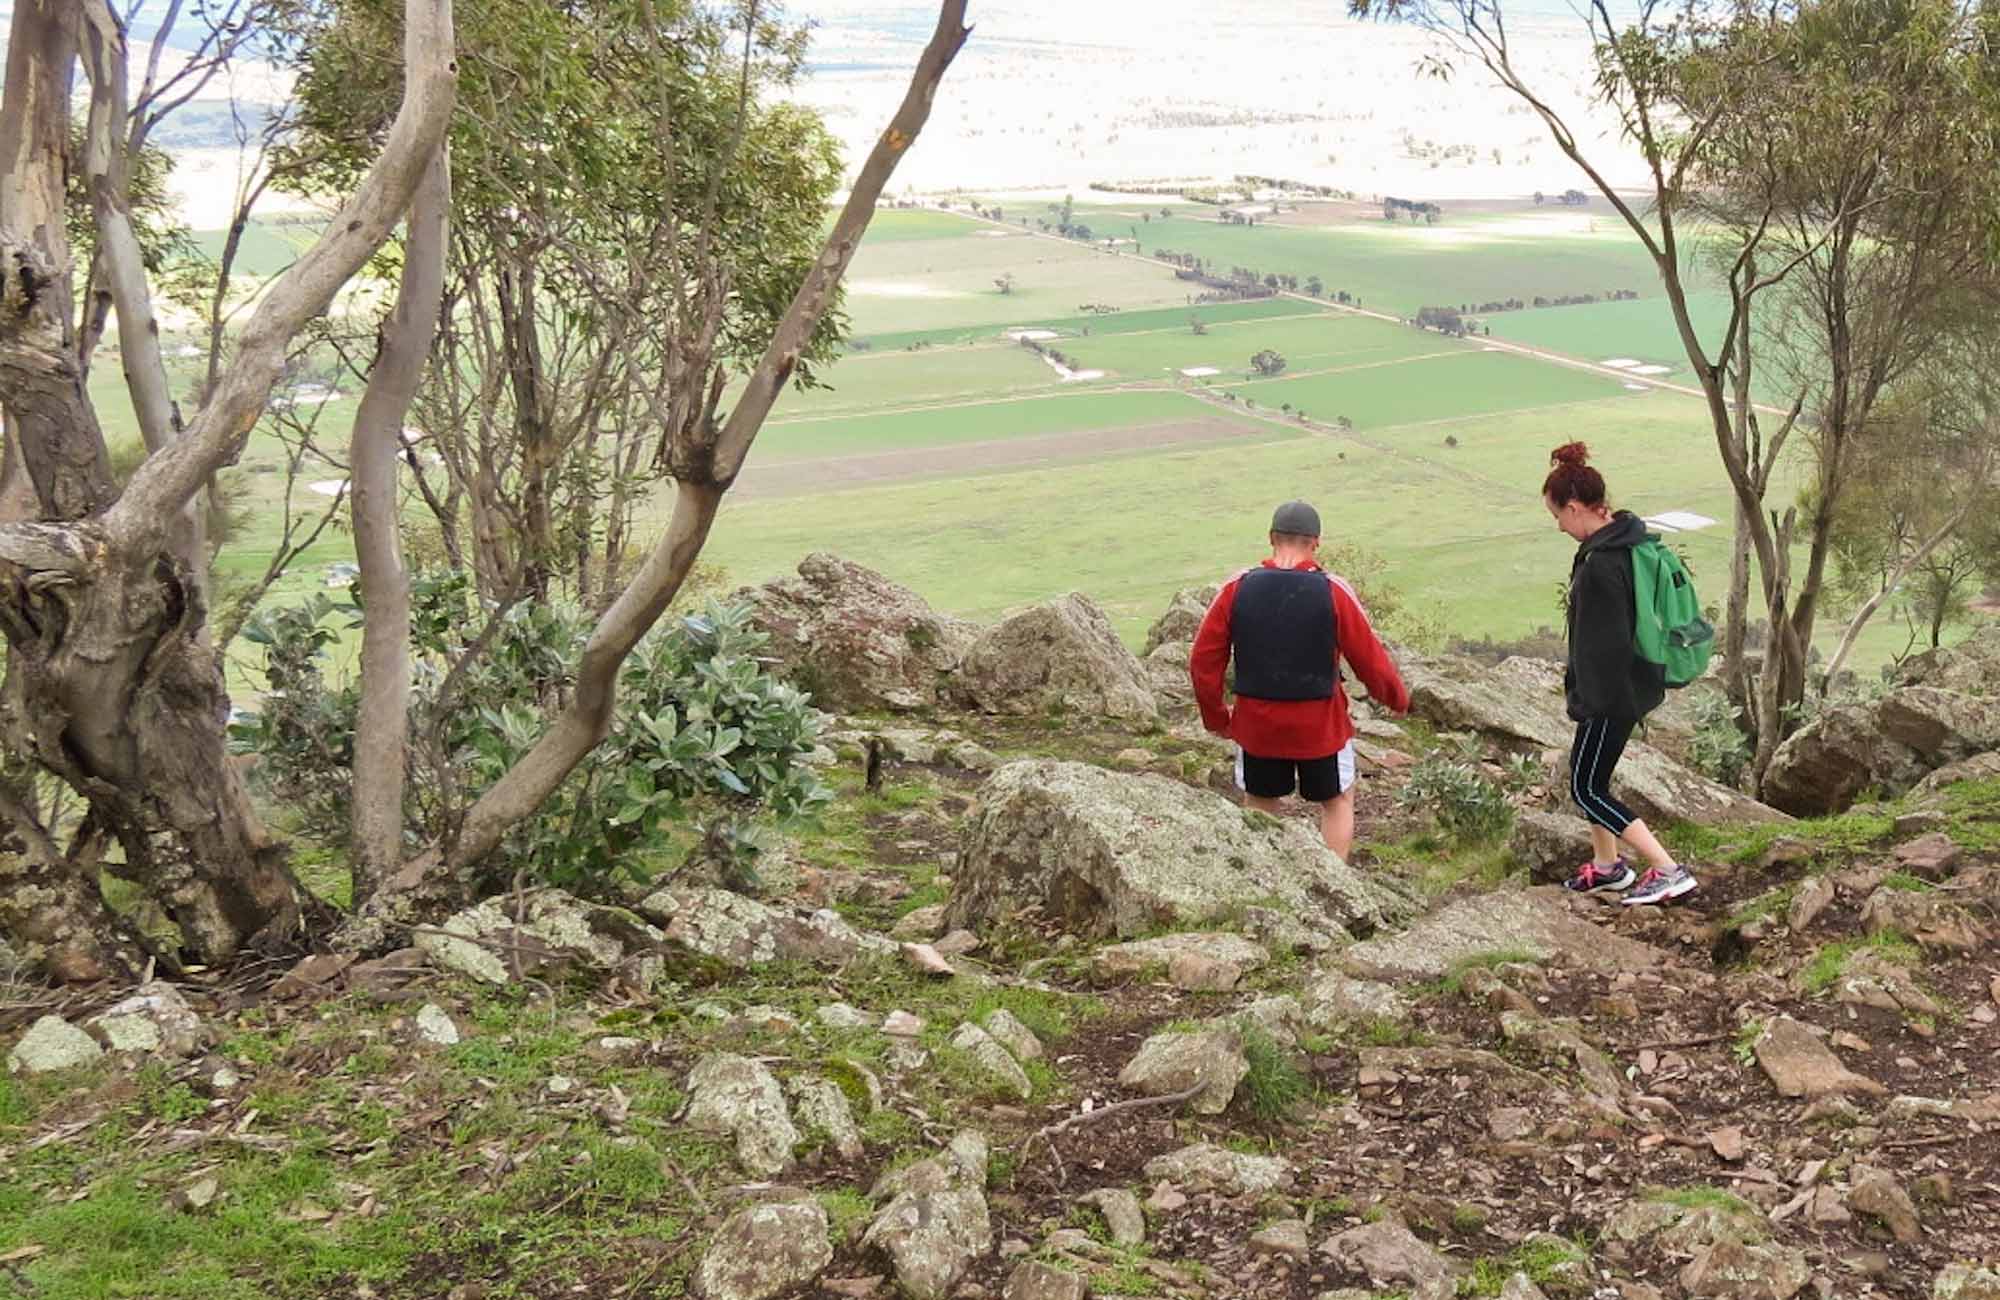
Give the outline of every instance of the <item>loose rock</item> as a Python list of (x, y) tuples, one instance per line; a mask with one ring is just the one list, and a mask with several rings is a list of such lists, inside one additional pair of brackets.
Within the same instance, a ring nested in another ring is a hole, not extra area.
[(1309, 1257), (1308, 1225), (1300, 1219), (1287, 1219), (1271, 1224), (1253, 1235), (1247, 1245), (1252, 1255), (1273, 1255), (1300, 1261)]
[(1319, 1250), (1344, 1269), (1365, 1274), (1373, 1286), (1387, 1287), (1399, 1284), (1424, 1284), (1449, 1280), (1453, 1271), (1450, 1263), (1393, 1217), (1344, 1231), (1323, 1243)]
[(1032, 1083), (1015, 1057), (985, 1029), (968, 1022), (960, 1025), (950, 1041), (951, 1047), (962, 1053), (976, 1065), (981, 1075), (995, 1088), (1020, 1100), (1027, 1100), (1033, 1092)]
[(1041, 1059), (1045, 1052), (1044, 1046), (1032, 1030), (1006, 1009), (1000, 1007), (989, 1014), (982, 1023), (984, 1029), (1019, 1061)]
[(1202, 1089), (1189, 1104), (1199, 1114), (1219, 1114), (1228, 1107), (1242, 1078), (1249, 1072), (1241, 1034), (1232, 1028), (1218, 1027), (1196, 1032), (1165, 1032), (1151, 1036), (1119, 1076), (1119, 1084), (1148, 1096), (1167, 1096), (1198, 1086)]
[(1500, 891), (1454, 902), (1396, 934), (1379, 937), (1351, 947), (1341, 954), (1341, 964), (1352, 973), (1388, 979), (1430, 980), (1440, 978), (1465, 959), (1503, 949), (1522, 950), (1543, 962), (1559, 955), (1572, 965), (1591, 970), (1648, 970), (1665, 963), (1666, 954), (1652, 946), (1611, 933), (1600, 926), (1573, 915), (1560, 888), (1540, 887), (1521, 891)]
[(102, 1047), (87, 1033), (57, 1016), (45, 1015), (37, 1019), (8, 1053), (9, 1074), (44, 1074), (73, 1068), (94, 1062), (104, 1055)]
[(1848, 1070), (1807, 1026), (1787, 1016), (1777, 1016), (1767, 1024), (1753, 1046), (1759, 1064), (1783, 1096), (1815, 1098), (1847, 1093), (1883, 1094), (1887, 1091), (1881, 1084)]
[(1002, 1300), (1085, 1300), (1090, 1291), (1084, 1279), (1077, 1274), (1034, 1261), (1024, 1261), (1013, 1270), (1003, 1287)]
[(1077, 1197), (1079, 1203), (1095, 1207), (1103, 1217), (1113, 1243), (1122, 1246), (1137, 1246), (1145, 1241), (1145, 1221), (1143, 1209), (1134, 1193), (1124, 1188), (1104, 1188)]
[(759, 1177), (772, 1177), (791, 1167), (792, 1152), (800, 1139), (776, 1079), (763, 1064), (735, 1054), (717, 1053), (703, 1058), (691, 1071), (688, 1081), (690, 1100), (684, 1122), (698, 1130), (733, 1134), (739, 1163), (748, 1172)]
[(85, 1021), (84, 1027), (110, 1051), (155, 1054), (182, 1059), (202, 1049), (207, 1037), (203, 1024), (177, 988), (160, 980), (144, 984), (133, 994)]
[(1731, 1300), (1790, 1300), (1811, 1280), (1811, 1270), (1803, 1251), (1788, 1247), (1724, 1242), (1703, 1249), (1680, 1273), (1680, 1283), (1690, 1297), (1725, 1297)]
[(1192, 955), (1247, 971), (1256, 969), (1269, 962), (1269, 952), (1264, 946), (1235, 933), (1223, 932), (1189, 932), (1172, 934), (1099, 948), (1091, 957), (1091, 973), (1098, 982), (1111, 983), (1169, 970), (1175, 959)]
[(1206, 1143), (1199, 1143), (1153, 1159), (1143, 1167), (1148, 1179), (1165, 1179), (1184, 1187), (1212, 1189), (1230, 1195), (1260, 1194), (1288, 1189), (1292, 1184), (1294, 1175), (1290, 1165), (1280, 1158), (1249, 1155)]
[(821, 1136), (843, 1159), (856, 1160), (866, 1153), (863, 1136), (853, 1116), (846, 1094), (834, 1082), (814, 1076), (803, 1076), (789, 1081), (788, 1088), (791, 1099), (794, 1125), (809, 1136)]
[(416, 1036), (419, 1042), (431, 1047), (441, 1048), (455, 1045), (462, 1039), (457, 1025), (444, 1009), (433, 1003), (427, 1003), (418, 1010), (414, 1020)]
[(726, 890), (677, 885), (654, 892), (637, 904), (638, 910), (664, 926), (663, 942), (673, 949), (736, 969), (749, 969), (779, 960), (797, 961), (824, 966), (841, 966), (860, 958), (893, 957), (898, 947), (885, 937), (859, 932), (829, 908), (805, 914), (777, 908)]
[(1887, 1171), (1857, 1166), (1851, 1174), (1852, 1184), (1848, 1197), (1849, 1208), (1858, 1213), (1872, 1216), (1881, 1222), (1899, 1242), (1914, 1243), (1922, 1237), (1918, 1212), (1909, 1195)]
[(817, 1201), (804, 1199), (751, 1206), (732, 1215), (715, 1235), (696, 1270), (696, 1291), (707, 1300), (762, 1300), (815, 1280), (833, 1259), (827, 1215)]

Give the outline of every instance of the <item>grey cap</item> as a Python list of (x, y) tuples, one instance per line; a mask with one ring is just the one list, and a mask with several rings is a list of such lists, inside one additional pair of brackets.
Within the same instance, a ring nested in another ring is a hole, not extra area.
[(1271, 532), (1298, 535), (1318, 538), (1321, 534), (1320, 519), (1315, 509), (1305, 502), (1296, 500), (1282, 504), (1275, 510), (1270, 527)]

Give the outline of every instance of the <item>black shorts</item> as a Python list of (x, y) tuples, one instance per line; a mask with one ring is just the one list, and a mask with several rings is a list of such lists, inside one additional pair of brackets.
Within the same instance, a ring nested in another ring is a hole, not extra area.
[(1282, 798), (1296, 791), (1304, 801), (1319, 803), (1333, 799), (1352, 786), (1354, 775), (1354, 753), (1351, 745), (1332, 755), (1311, 759), (1265, 758), (1239, 751), (1238, 784), (1247, 794), (1261, 798)]

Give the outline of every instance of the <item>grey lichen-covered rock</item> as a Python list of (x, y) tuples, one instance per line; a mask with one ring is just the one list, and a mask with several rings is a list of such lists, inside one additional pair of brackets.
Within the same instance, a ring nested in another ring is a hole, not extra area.
[(1278, 1157), (1248, 1155), (1207, 1143), (1198, 1143), (1148, 1161), (1144, 1167), (1146, 1178), (1154, 1180), (1166, 1180), (1190, 1189), (1211, 1189), (1227, 1195), (1257, 1195), (1287, 1190), (1293, 1185), (1294, 1173), (1289, 1163)]
[(1281, 1047), (1290, 1048), (1297, 1046), (1299, 1033), (1308, 1025), (1299, 999), (1289, 995), (1277, 994), (1256, 999), (1230, 1014), (1214, 1018), (1210, 1023), (1217, 1025), (1231, 1025), (1251, 1035), (1261, 1031)]
[(1045, 1054), (1044, 1046), (1036, 1034), (1010, 1011), (1000, 1008), (989, 1013), (981, 1023), (983, 1028), (1018, 1060), (1024, 1061), (1041, 1059)]
[(1411, 1011), (1408, 1000), (1392, 986), (1374, 981), (1354, 978), (1338, 971), (1323, 971), (1310, 978), (1303, 989), (1300, 1001), (1306, 1023), (1317, 1030), (1332, 1031), (1348, 1025), (1372, 1021), (1404, 1021)]
[(1573, 1023), (1546, 1018), (1534, 1013), (1506, 1009), (1499, 1018), (1502, 1036), (1509, 1044), (1526, 1048), (1566, 1065), (1573, 1063), (1590, 1093), (1601, 1101), (1614, 1102), (1629, 1089), (1623, 1074), (1611, 1058), (1585, 1038)]
[(1960, 643), (1912, 655), (1896, 666), (1898, 681), (1905, 685), (1921, 685), (1978, 695), (1993, 695), (2000, 690), (2000, 626), (1988, 621), (1977, 626), (1973, 633)]
[(1884, 738), (1913, 752), (1926, 767), (1932, 769), (2000, 749), (2000, 700), (1927, 686), (1910, 686), (1889, 693), (1875, 704), (1875, 721)]
[(1227, 1108), (1248, 1069), (1241, 1032), (1232, 1026), (1217, 1026), (1195, 1032), (1163, 1032), (1149, 1037), (1118, 1077), (1119, 1084), (1147, 1096), (1167, 1096), (1199, 1087), (1189, 1106), (1199, 1114), (1219, 1114)]
[(1630, 1244), (1668, 1233), (1662, 1243), (1683, 1251), (1703, 1248), (1724, 1242), (1755, 1243), (1768, 1237), (1771, 1225), (1765, 1215), (1753, 1204), (1731, 1197), (1716, 1197), (1711, 1194), (1682, 1198), (1696, 1202), (1684, 1205), (1670, 1193), (1630, 1201), (1612, 1213), (1606, 1221), (1602, 1236), (1607, 1240)]
[(800, 1138), (776, 1078), (760, 1063), (734, 1054), (718, 1053), (702, 1058), (688, 1077), (689, 1102), (684, 1120), (692, 1129), (733, 1134), (739, 1164), (755, 1177), (773, 1177), (791, 1166), (793, 1150)]
[(979, 634), (960, 664), (956, 680), (957, 691), (974, 706), (995, 713), (1040, 713), (1054, 708), (1092, 718), (1150, 722), (1158, 717), (1158, 708), (1136, 656), (1122, 643), (1104, 612), (1084, 595), (1072, 593), (1021, 611)]
[(1961, 1263), (1956, 1263), (1943, 1268), (1934, 1280), (1931, 1293), (1933, 1300), (2000, 1300), (2000, 1269)]
[(1081, 1275), (1028, 1259), (1017, 1265), (1003, 1286), (1002, 1300), (1087, 1300), (1090, 1287)]
[[(1833, 987), (1834, 1000), (1847, 1005), (1861, 1005), (1904, 1014), (1936, 1016), (1943, 1013), (1943, 1008), (1918, 985), (1913, 975), (1905, 968), (1885, 959), (1878, 952), (1863, 950), (1850, 955)], [(1794, 976), (1793, 987), (1802, 994), (1808, 992), (1806, 969)]]
[(1974, 776), (1990, 767), (1982, 758), (2000, 746), (2000, 700), (1932, 685), (1912, 685), (1893, 691), (1876, 702), (1842, 704), (1826, 711), (1784, 741), (1775, 753), (1765, 784), (1766, 796), (1777, 806), (1806, 816), (1845, 810), (1863, 790), (1876, 789), (1893, 796), (1924, 784), (1932, 771), (1958, 764), (1982, 765), (1961, 769), (1963, 776)]
[(441, 1007), (433, 1003), (426, 1003), (418, 1011), (414, 1019), (414, 1028), (417, 1041), (422, 1045), (435, 1048), (455, 1046), (461, 1039), (461, 1034), (452, 1017)]
[(935, 612), (922, 598), (878, 573), (829, 553), (815, 552), (799, 562), (797, 578), (785, 578), (736, 593), (731, 599), (751, 605), (753, 623), (770, 636), (761, 653), (777, 661), (779, 673), (810, 692), (819, 707), (851, 713), (880, 709), (913, 710), (935, 706), (946, 693), (946, 682), (978, 635), (976, 626)]
[(762, 1300), (813, 1281), (833, 1260), (827, 1214), (817, 1201), (803, 1199), (750, 1206), (732, 1215), (716, 1233), (698, 1265), (695, 1278), (696, 1293), (708, 1300)]
[(1569, 964), (1600, 971), (1636, 971), (1656, 968), (1668, 958), (1660, 949), (1616, 935), (1576, 915), (1562, 889), (1555, 887), (1539, 887), (1518, 891), (1498, 891), (1460, 900), (1429, 915), (1400, 933), (1378, 937), (1345, 950), (1340, 961), (1349, 972), (1386, 979), (1439, 979), (1464, 960), (1499, 951), (1520, 952), (1542, 962), (1560, 955)]
[(794, 1125), (810, 1140), (821, 1139), (844, 1159), (854, 1160), (866, 1153), (863, 1135), (853, 1116), (846, 1094), (834, 1082), (815, 1076), (802, 1076), (788, 1081)]
[(1137, 1246), (1145, 1241), (1145, 1222), (1144, 1211), (1136, 1195), (1124, 1188), (1104, 1188), (1087, 1193), (1077, 1198), (1079, 1203), (1096, 1208), (1103, 1218), (1112, 1243), (1122, 1246)]
[(1416, 1236), (1400, 1221), (1392, 1217), (1349, 1229), (1326, 1240), (1319, 1249), (1345, 1270), (1365, 1274), (1373, 1285), (1380, 1287), (1412, 1284), (1421, 1285), (1446, 1280), (1454, 1274), (1450, 1262)]
[(1032, 1083), (1014, 1056), (984, 1028), (968, 1022), (960, 1025), (950, 1040), (950, 1046), (974, 1064), (982, 1078), (999, 1091), (1024, 1101), (1032, 1095)]
[(1755, 1058), (1782, 1096), (1816, 1098), (1850, 1093), (1883, 1094), (1887, 1090), (1877, 1082), (1848, 1070), (1811, 1029), (1793, 1018), (1780, 1015), (1768, 1022), (1754, 1043)]
[(628, 963), (635, 979), (649, 984), (659, 969), (658, 953), (664, 940), (662, 933), (625, 909), (584, 902), (559, 889), (539, 889), (516, 896), (493, 897), (454, 915), (438, 927), (418, 932), (415, 943), (436, 964), (490, 984), (506, 984), (518, 974), (531, 975), (551, 965), (574, 962), (606, 968)]
[(1809, 1261), (1800, 1249), (1778, 1245), (1724, 1242), (1703, 1249), (1681, 1271), (1679, 1281), (1689, 1297), (1724, 1297), (1730, 1300), (1790, 1300), (1808, 1285), (1812, 1275)]
[(663, 940), (672, 948), (738, 969), (749, 969), (780, 960), (804, 962), (824, 966), (841, 966), (858, 958), (883, 958), (895, 956), (899, 947), (886, 938), (857, 930), (829, 908), (808, 913), (778, 908), (722, 889), (675, 886), (657, 891), (636, 904), (639, 911), (664, 926)]
[(1545, 1294), (1526, 1273), (1516, 1272), (1509, 1277), (1503, 1286), (1498, 1300), (1548, 1300)]
[(1509, 843), (1514, 858), (1528, 868), (1531, 879), (1539, 883), (1558, 883), (1566, 879), (1582, 864), (1592, 859), (1593, 850), (1588, 825), (1580, 816), (1529, 809), (1517, 815)]
[(208, 1037), (203, 1024), (177, 988), (159, 980), (142, 985), (135, 993), (85, 1021), (84, 1027), (110, 1051), (155, 1054), (182, 1059), (202, 1049)]
[(1183, 932), (1102, 947), (1092, 954), (1090, 967), (1093, 978), (1103, 982), (1115, 982), (1167, 971), (1176, 958), (1191, 954), (1234, 966), (1245, 973), (1269, 963), (1270, 953), (1264, 946), (1233, 932)]
[(2000, 752), (1978, 755), (1962, 761), (1946, 765), (1927, 776), (1915, 786), (1912, 792), (1918, 798), (1926, 797), (1948, 786), (1962, 782), (2000, 778)]
[[(1150, 656), (1163, 645), (1193, 642), (1208, 609), (1221, 591), (1218, 583), (1179, 589), (1172, 597), (1166, 610), (1150, 627), (1141, 652), (1142, 656)], [(1182, 654), (1179, 661), (1185, 676), (1187, 656)]]
[(874, 1200), (888, 1199), (863, 1238), (863, 1247), (878, 1250), (888, 1257), (901, 1291), (912, 1300), (939, 1300), (951, 1292), (973, 1261), (992, 1249), (991, 1221), (983, 1191), (988, 1150), (984, 1136), (968, 1131), (955, 1136), (947, 1152), (884, 1176), (870, 1193)]
[(951, 924), (990, 929), (1030, 906), (1074, 932), (1095, 936), (1132, 936), (1168, 926), (1208, 923), (1251, 906), (1278, 905), (1318, 934), (1339, 935), (1343, 927), (1370, 930), (1410, 910), (1405, 897), (1342, 862), (1304, 825), (1246, 812), (1224, 798), (1160, 776), (1120, 774), (1082, 763), (1036, 760), (1007, 764), (985, 783), (967, 820), (948, 913)]
[(9, 1073), (34, 1075), (57, 1072), (92, 1063), (104, 1055), (103, 1048), (89, 1034), (56, 1015), (43, 1015), (35, 1021), (9, 1052), (7, 1062)]

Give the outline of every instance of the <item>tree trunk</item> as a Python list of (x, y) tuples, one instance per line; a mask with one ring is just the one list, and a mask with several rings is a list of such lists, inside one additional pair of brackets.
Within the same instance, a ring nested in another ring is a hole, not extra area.
[(1727, 697), (1740, 711), (1746, 724), (1754, 714), (1750, 708), (1751, 678), (1747, 662), (1751, 543), (1744, 509), (1740, 501), (1735, 504), (1735, 522), (1731, 547), (1730, 579), (1723, 633), (1723, 677)]
[(443, 286), (444, 243), (451, 201), (447, 152), (440, 148), (412, 202), (399, 295), (355, 419), (350, 460), (353, 489), (352, 515), (364, 616), (361, 656), (362, 694), (356, 721), (352, 834), (355, 860), (354, 897), (365, 898), (402, 859), (409, 695), (410, 582), (401, 553), (397, 470), (403, 422), (421, 380), (438, 323)]
[(183, 949), (212, 964), (248, 948), (290, 941), (309, 902), (286, 867), (284, 848), (261, 827), (224, 743), (229, 704), (218, 657), (206, 644), (207, 607), (186, 551), (187, 504), (241, 449), (269, 397), (290, 339), (374, 253), (403, 212), (448, 123), (453, 95), (449, 0), (406, 0), (406, 94), (381, 156), (321, 240), (271, 286), (239, 338), (237, 357), (191, 425), (142, 464), (121, 495), (112, 488), (102, 436), (74, 357), (63, 198), (69, 69), (75, 60), (74, 5), (25, 0), (15, 8), (0, 139), (0, 265), (0, 388), (39, 507), (40, 521), (0, 525), (0, 624), (11, 650), (8, 740), (16, 754), (70, 785), (90, 808), (57, 868), (53, 838), (28, 815), (11, 818), (36, 859), (27, 870), (53, 891), (53, 910), (0, 912), (0, 924), (70, 975), (114, 972), (131, 964), (97, 887), (98, 866), (139, 886), (180, 928)]
[(755, 437), (827, 309), (893, 171), (928, 119), (936, 89), (970, 32), (963, 23), (967, 0), (943, 0), (936, 29), (919, 61), (899, 109), (862, 167), (821, 253), (805, 278), (722, 430), (705, 422), (673, 440), (671, 471), (677, 483), (675, 506), (665, 533), (627, 585), (598, 621), (583, 652), (570, 701), (531, 749), (472, 805), (453, 844), (436, 846), (410, 861), (368, 905), (344, 937), (350, 946), (373, 947), (386, 941), (388, 930), (421, 905), (424, 892), (449, 891), (452, 882), (497, 849), (508, 831), (538, 810), (603, 738), (612, 722), (618, 672), (626, 657), (669, 605), (695, 563), (723, 496), (740, 471)]

